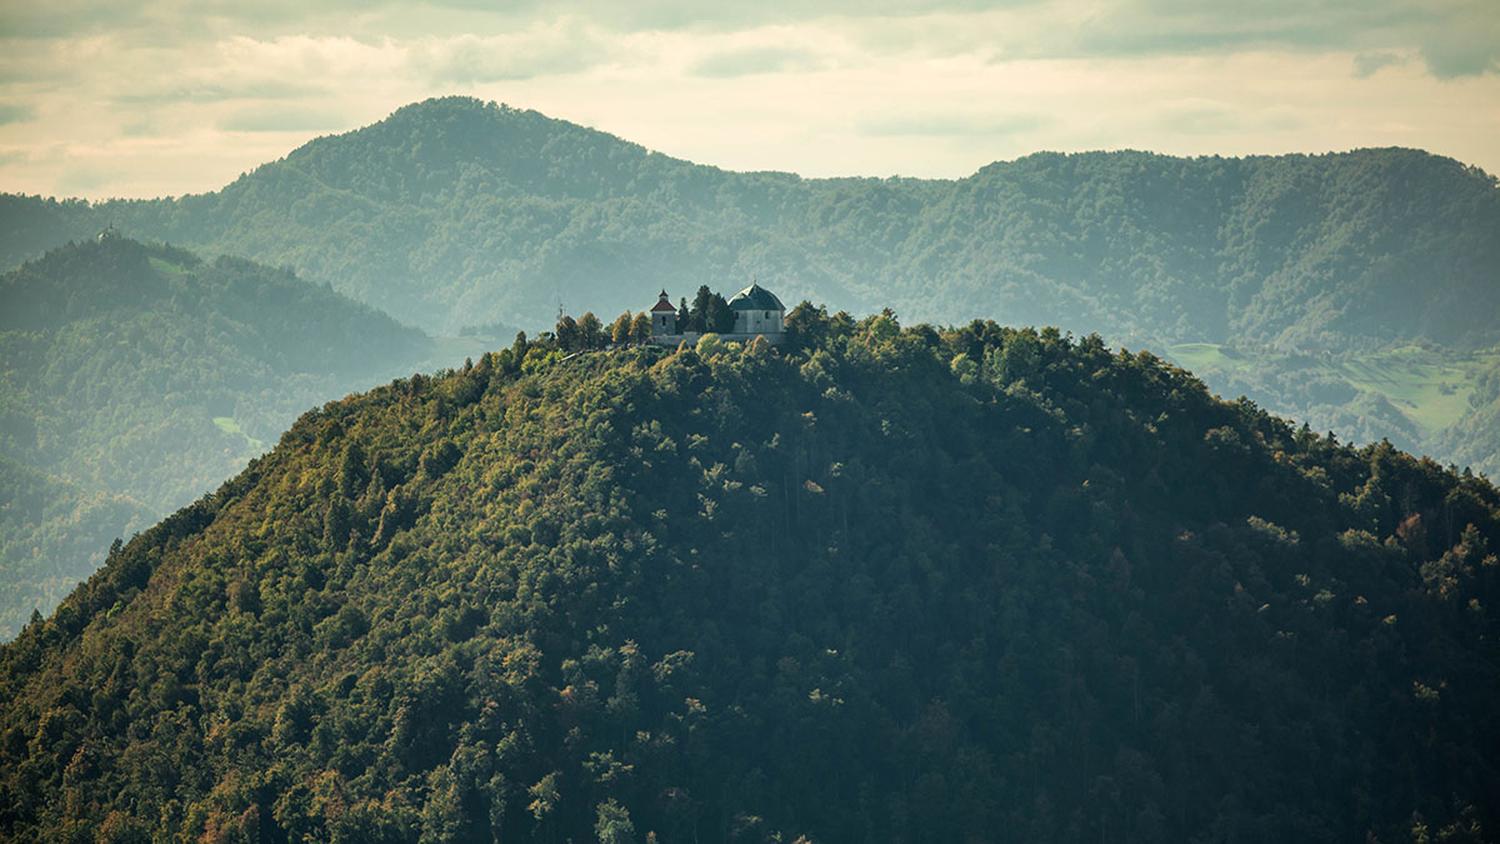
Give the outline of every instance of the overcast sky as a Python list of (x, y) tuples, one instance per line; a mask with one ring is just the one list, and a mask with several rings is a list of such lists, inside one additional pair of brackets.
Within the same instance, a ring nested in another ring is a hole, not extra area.
[(1042, 150), (1147, 149), (1173, 154), (1317, 152), (1394, 145), (1425, 148), (1500, 173), (1500, 0), (1128, 0), (1054, 3), (957, 0), (768, 0), (739, 6), (680, 0), (390, 3), (377, 0), (208, 0), (118, 0), (111, 2), (0, 0), (0, 191), (93, 197), (142, 197), (210, 190), (316, 136), (360, 127), (413, 100), (450, 93), (470, 94), (593, 126), (673, 155), (733, 169), (781, 169), (812, 175), (965, 176), (986, 163)]

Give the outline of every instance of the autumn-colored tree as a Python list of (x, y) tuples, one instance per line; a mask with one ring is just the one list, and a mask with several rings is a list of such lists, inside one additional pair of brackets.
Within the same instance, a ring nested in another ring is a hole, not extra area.
[(585, 313), (578, 319), (579, 341), (580, 349), (591, 350), (602, 348), (607, 339), (602, 322), (590, 311)]
[(652, 334), (652, 321), (650, 315), (644, 311), (636, 315), (630, 326), (629, 339), (633, 344), (643, 344), (649, 341)]
[(561, 349), (566, 352), (576, 351), (583, 348), (579, 323), (570, 315), (565, 314), (558, 320), (555, 330), (556, 342)]
[(611, 325), (609, 333), (611, 343), (618, 346), (627, 344), (630, 340), (630, 334), (632, 322), (632, 314), (627, 310), (618, 316)]

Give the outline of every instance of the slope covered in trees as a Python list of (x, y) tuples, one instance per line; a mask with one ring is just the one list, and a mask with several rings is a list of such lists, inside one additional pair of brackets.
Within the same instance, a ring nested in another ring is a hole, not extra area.
[(1467, 399), (1468, 408), (1458, 422), (1443, 431), (1439, 449), (1453, 455), (1453, 459), (1464, 465), (1470, 464), (1488, 473), (1492, 478), (1500, 476), (1500, 356), (1481, 370)]
[[(557, 304), (605, 313), (644, 308), (659, 287), (687, 296), (701, 284), (754, 277), (791, 299), (807, 296), (862, 313), (889, 305), (908, 318), (955, 322), (992, 314), (1011, 324), (1052, 324), (1158, 349), (1182, 341), (1270, 348), (1268, 382), (1299, 379), (1271, 363), (1286, 353), (1366, 351), (1413, 339), (1465, 351), (1500, 343), (1500, 194), (1492, 177), (1458, 162), (1409, 149), (1370, 149), (1345, 154), (1183, 159), (1137, 152), (1032, 155), (955, 180), (803, 179), (785, 173), (735, 173), (681, 161), (564, 121), (462, 97), (416, 103), (365, 129), (316, 140), (212, 193), (169, 200), (86, 203), (0, 197), (0, 265), (113, 222), (141, 235), (282, 264), (434, 332), (474, 325), (549, 326)], [(1272, 407), (1322, 424), (1347, 419), (1370, 421), (1370, 434), (1454, 457), (1440, 431), (1410, 432), (1412, 412), (1380, 412), (1378, 391), (1365, 390), (1327, 410), (1290, 387), (1255, 394)], [(1500, 470), (1500, 432), (1486, 430), (1485, 468)]]
[[(182, 250), (110, 237), (66, 246), (0, 277), (0, 456), (40, 474), (6, 490), (7, 541), (0, 545), (0, 634), (13, 634), (37, 603), (49, 610), (65, 589), (94, 570), (112, 538), (140, 525), (142, 510), (151, 522), (221, 483), (277, 437), (303, 408), (406, 371), (424, 359), (431, 343), (422, 333), (290, 273), (227, 257), (208, 262)], [(20, 584), (53, 583), (39, 592)]]
[(404, 380), (310, 411), (241, 476), (127, 544), (49, 618), (0, 649), (0, 834), (15, 838), (394, 841), (505, 840), (987, 840), (999, 829), (1030, 840), (1473, 840), (1495, 836), (1500, 753), (1495, 602), (1500, 599), (1500, 492), (1382, 445), (1355, 449), (1292, 427), (1245, 403), (1221, 403), (1183, 371), (1085, 339), (978, 323), (956, 330), (902, 329), (886, 314), (857, 322), (802, 306), (789, 315), (790, 345), (703, 343), (700, 350), (631, 348), (566, 356), (548, 338), (485, 356), (473, 367)]

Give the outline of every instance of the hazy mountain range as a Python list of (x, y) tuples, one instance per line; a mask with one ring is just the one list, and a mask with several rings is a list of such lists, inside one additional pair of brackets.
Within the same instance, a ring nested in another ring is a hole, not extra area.
[(1500, 194), (1491, 175), (1449, 159), (1406, 149), (1362, 150), (1345, 154), (1182, 159), (1137, 152), (1037, 155), (987, 166), (964, 180), (804, 179), (785, 173), (736, 173), (674, 159), (606, 134), (537, 114), (460, 97), (416, 103), (365, 129), (316, 140), (212, 193), (164, 200), (79, 203), (8, 195), (0, 203), (0, 260), (13, 265), (69, 238), (86, 237), (111, 222), (130, 235), (286, 266), (435, 334), (476, 326), (496, 335), (549, 326), (558, 306), (606, 314), (647, 307), (659, 287), (686, 296), (704, 282), (731, 290), (755, 277), (791, 302), (805, 297), (859, 314), (889, 307), (908, 318), (954, 323), (981, 316), (1018, 324), (1050, 324), (1171, 355), (1229, 394), (1244, 392), (1269, 407), (1361, 441), (1388, 437), (1399, 445), (1496, 471), (1500, 443), (1487, 426), (1457, 445), (1447, 433), (1469, 411), (1468, 396), (1500, 342)]
[(175, 199), (78, 204), (8, 197), (1, 257), (10, 263), (110, 222), (135, 235), (295, 268), (434, 333), (484, 321), (531, 325), (551, 318), (560, 296), (572, 310), (638, 308), (661, 285), (688, 293), (705, 280), (757, 277), (796, 300), (805, 297), (857, 312), (890, 306), (914, 318), (959, 322), (986, 313), (1024, 324), (1060, 324), (1076, 331), (1177, 341), (1255, 341), (1310, 350), (1410, 338), (1467, 346), (1500, 341), (1491, 316), (1500, 302), (1492, 270), (1500, 260), (1500, 200), (1492, 177), (1460, 163), (1413, 150), (1383, 149), (1332, 155), (1184, 159), (1134, 152), (1035, 155), (989, 166), (962, 180), (803, 179), (786, 173), (737, 173), (670, 158), (607, 134), (543, 116), (461, 97), (409, 105), (366, 129), (316, 140), (212, 193)]

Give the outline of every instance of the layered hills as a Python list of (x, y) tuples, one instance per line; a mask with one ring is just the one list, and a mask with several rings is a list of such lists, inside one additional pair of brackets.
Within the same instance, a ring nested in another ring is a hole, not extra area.
[(37, 606), (45, 611), (99, 564), (111, 541), (160, 518), (221, 483), (267, 447), (305, 407), (403, 373), (427, 358), (433, 344), (426, 335), (322, 286), (305, 282), (289, 272), (230, 257), (208, 260), (180, 249), (110, 235), (64, 246), (0, 277), (0, 456), (7, 480), (1, 518), (8, 534), (0, 547), (0, 633), (11, 635)]
[(1500, 309), (1492, 268), (1500, 261), (1500, 200), (1492, 177), (1458, 162), (1409, 149), (1373, 149), (1338, 155), (1184, 159), (1138, 152), (1035, 155), (987, 166), (964, 180), (805, 179), (786, 173), (736, 173), (672, 158), (595, 130), (527, 111), (455, 97), (415, 103), (366, 128), (313, 141), (216, 192), (173, 199), (82, 204), (9, 196), (3, 217), (12, 233), (0, 255), (12, 262), (77, 224), (90, 231), (106, 220), (161, 239), (293, 266), (387, 312), (408, 314), (427, 330), (452, 330), (480, 319), (532, 325), (551, 318), (558, 296), (608, 312), (641, 306), (642, 289), (694, 289), (705, 280), (755, 273), (796, 300), (806, 295), (871, 311), (887, 305), (918, 319), (961, 321), (983, 314), (1005, 314), (1011, 323), (1067, 324), (1078, 331), (1214, 342), (1236, 339), (1319, 347), (1332, 341), (1412, 339), (1494, 344), (1500, 332), (1486, 316)]
[[(0, 202), (0, 263), (13, 263), (58, 241), (90, 234), (109, 222), (144, 236), (283, 265), (433, 332), (478, 327), (549, 325), (558, 304), (605, 313), (641, 308), (659, 287), (686, 294), (703, 284), (754, 276), (792, 301), (806, 296), (860, 313), (890, 306), (909, 318), (955, 323), (983, 314), (1014, 324), (1051, 324), (1159, 350), (1206, 345), (1247, 363), (1254, 378), (1233, 367), (1201, 367), (1210, 386), (1362, 441), (1387, 437), (1400, 446), (1500, 471), (1500, 431), (1467, 417), (1473, 381), (1500, 337), (1493, 315), (1500, 312), (1500, 195), (1491, 176), (1453, 160), (1407, 149), (1370, 149), (1341, 154), (1184, 159), (1138, 152), (1035, 155), (990, 165), (963, 179), (805, 179), (786, 173), (737, 173), (674, 159), (606, 134), (535, 113), (459, 97), (413, 104), (364, 129), (312, 141), (215, 192), (172, 199), (88, 204), (9, 195)], [(1410, 365), (1387, 371), (1383, 354), (1415, 344), (1424, 350)], [(1461, 452), (1450, 446), (1455, 425), (1477, 434)], [(1205, 358), (1188, 351), (1174, 358), (1198, 371)], [(1308, 371), (1304, 356), (1333, 356)]]
[(1114, 352), (1099, 340), (976, 322), (957, 329), (901, 328), (888, 314), (857, 321), (802, 305), (789, 316), (790, 342), (563, 354), (546, 338), (482, 356), (474, 366), (401, 380), (306, 412), (267, 454), (218, 490), (115, 550), (102, 570), (0, 652), (0, 834), (10, 838), (263, 840), (944, 841), (1014, 837), (1047, 840), (1472, 840), (1494, 836), (1500, 787), (1495, 602), (1500, 599), (1500, 493), (1486, 481), (1380, 445), (1352, 448), (1241, 403), (1217, 401), (1200, 381), (1150, 355)]

